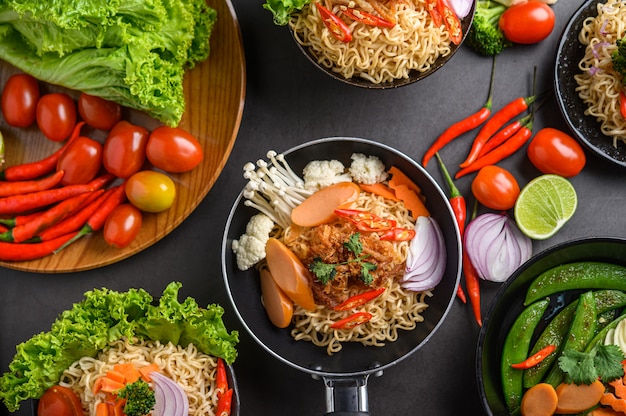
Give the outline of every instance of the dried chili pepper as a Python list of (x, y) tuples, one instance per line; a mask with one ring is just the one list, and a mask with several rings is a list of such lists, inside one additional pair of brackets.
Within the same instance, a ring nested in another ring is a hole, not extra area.
[(332, 35), (338, 40), (342, 42), (347, 43), (352, 40), (352, 36), (349, 27), (336, 15), (331, 11), (317, 2), (315, 3), (320, 14), (322, 20), (325, 25), (329, 30)]
[(88, 219), (71, 241), (69, 241), (64, 245), (58, 248), (55, 253), (60, 251), (72, 243), (85, 235), (90, 234), (99, 230), (103, 227), (106, 220), (109, 215), (114, 208), (124, 202), (126, 197), (125, 195), (124, 184), (122, 184), (115, 187), (114, 190)]
[(456, 173), (455, 178), (457, 179), (465, 175), (480, 170), (483, 166), (492, 165), (497, 163), (516, 152), (518, 150), (529, 140), (532, 134), (533, 121), (531, 117), (515, 134), (502, 144), (483, 156), (477, 159), (469, 165), (461, 169)]
[(73, 140), (80, 135), (80, 130), (85, 123), (81, 121), (76, 124), (72, 133), (61, 148), (45, 158), (34, 162), (30, 162), (12, 166), (9, 167), (0, 173), (0, 179), (3, 179), (7, 181), (18, 181), (33, 180), (53, 171), (56, 168), (59, 157)]
[(373, 316), (371, 313), (363, 311), (357, 312), (330, 325), (330, 328), (337, 329), (351, 329), (357, 326), (365, 323), (369, 321)]
[(0, 242), (0, 261), (24, 261), (37, 259), (55, 253), (58, 248), (65, 245), (74, 237), (76, 233), (72, 233), (59, 237), (49, 241), (36, 243), (22, 243)]
[(519, 363), (510, 364), (512, 368), (522, 370), (528, 369), (535, 366), (545, 359), (548, 356), (556, 350), (556, 345), (550, 344), (543, 348), (538, 351), (523, 361)]
[[(465, 198), (454, 183), (443, 161), (438, 152), (436, 154), (440, 168), (448, 185), (449, 191), (450, 192), (449, 201), (455, 217), (459, 230), (461, 240), (463, 240), (465, 226), (467, 213)], [(461, 285), (458, 285), (457, 290), (457, 297), (464, 303), (466, 303), (466, 297)]]
[(52, 188), (59, 184), (64, 174), (64, 171), (58, 171), (51, 175), (40, 179), (23, 181), (10, 181), (0, 182), (0, 197), (4, 197), (21, 194), (40, 191)]
[(343, 302), (335, 306), (333, 309), (337, 311), (342, 311), (357, 308), (381, 295), (386, 289), (385, 287), (379, 287), (379, 288), (358, 294), (353, 296), (349, 298)]
[(357, 10), (352, 8), (347, 8), (341, 10), (343, 14), (351, 19), (356, 21), (370, 26), (391, 28), (395, 26), (395, 24), (387, 20), (371, 14), (361, 10)]
[(422, 165), (426, 167), (431, 158), (446, 145), (456, 138), (469, 131), (481, 125), (491, 116), (493, 97), (493, 89), (495, 70), (495, 58), (494, 56), (492, 67), (488, 97), (486, 101), (480, 110), (453, 124), (441, 134), (429, 148), (424, 155), (422, 161)]

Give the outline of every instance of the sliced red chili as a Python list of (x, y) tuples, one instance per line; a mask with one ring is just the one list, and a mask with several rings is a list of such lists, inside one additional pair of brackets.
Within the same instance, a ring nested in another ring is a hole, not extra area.
[(390, 230), (396, 226), (397, 222), (392, 219), (383, 219), (375, 214), (366, 211), (353, 209), (336, 209), (335, 214), (350, 221), (355, 224), (357, 228), (361, 231), (369, 232)]
[(446, 0), (436, 0), (438, 13), (439, 13), (444, 23), (449, 34), (451, 40), (455, 45), (459, 45), (461, 42), (463, 33), (462, 32), (461, 24), (455, 12), (451, 9)]
[(438, 5), (438, 0), (426, 0), (426, 8), (430, 15), (433, 22), (435, 26), (439, 27), (443, 22), (443, 18), (439, 8)]
[(405, 228), (397, 227), (391, 229), (380, 235), (379, 239), (386, 241), (408, 241), (414, 238), (416, 234), (415, 230)]
[(372, 26), (392, 28), (396, 25), (389, 21), (364, 11), (351, 8), (345, 8), (347, 9), (342, 9), (342, 13), (351, 19), (364, 24)]
[(623, 92), (625, 91), (620, 91), (620, 112), (622, 116), (622, 117), (626, 118), (626, 93)]
[(528, 369), (537, 365), (553, 352), (556, 350), (556, 345), (550, 344), (536, 352), (536, 353), (532, 355), (522, 362), (518, 363), (511, 364), (512, 368), (521, 370)]
[(315, 3), (322, 19), (325, 25), (330, 31), (333, 36), (340, 41), (346, 43), (350, 42), (352, 40), (352, 36), (349, 27), (336, 15), (331, 11), (319, 3)]
[(351, 329), (357, 326), (365, 323), (371, 320), (373, 316), (371, 313), (362, 311), (361, 312), (357, 312), (330, 325), (331, 328), (336, 329)]
[(334, 310), (339, 311), (347, 310), (356, 308), (376, 298), (382, 294), (386, 289), (385, 287), (381, 287), (376, 289), (358, 294), (351, 297), (346, 300), (333, 308)]
[(216, 386), (218, 398), (221, 398), (222, 395), (225, 394), (228, 389), (228, 383), (226, 370), (225, 365), (223, 359), (218, 357), (217, 361), (216, 376)]

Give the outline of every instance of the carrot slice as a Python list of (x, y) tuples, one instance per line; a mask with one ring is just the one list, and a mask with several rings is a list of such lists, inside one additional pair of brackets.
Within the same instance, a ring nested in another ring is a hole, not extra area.
[(142, 380), (146, 382), (151, 382), (152, 380), (149, 374), (152, 372), (158, 372), (161, 370), (160, 369), (156, 363), (152, 363), (148, 365), (140, 368), (138, 370), (141, 375)]
[(312, 311), (316, 309), (316, 305), (313, 296), (312, 290), (309, 283), (308, 271), (295, 254), (284, 244), (275, 238), (270, 238), (266, 244), (266, 259), (269, 270), (275, 282), (293, 302), (305, 309)]
[(101, 377), (101, 384), (100, 391), (113, 393), (125, 387), (125, 384), (108, 378), (109, 377), (103, 376), (105, 377)]
[(391, 188), (383, 183), (378, 183), (372, 184), (359, 184), (359, 186), (363, 191), (371, 193), (393, 201), (399, 201), (394, 192)]
[(552, 416), (557, 408), (558, 398), (556, 391), (552, 385), (547, 383), (538, 383), (527, 390), (523, 395), (520, 407), (521, 413), (524, 416)]
[(605, 390), (603, 383), (598, 380), (588, 386), (584, 384), (579, 385), (566, 383), (561, 383), (556, 387), (556, 391), (558, 398), (558, 402), (556, 412), (558, 414), (577, 414), (589, 409), (598, 404), (603, 397)]
[(280, 328), (285, 328), (290, 324), (293, 313), (293, 302), (283, 291), (278, 285), (267, 267), (260, 270), (260, 274), (262, 298), (264, 307), (271, 322), (276, 326)]
[(430, 213), (417, 193), (411, 189), (406, 185), (397, 185), (393, 188), (397, 197), (404, 202), (405, 206), (411, 211), (412, 216), (416, 219), (420, 216), (430, 216)]
[(96, 406), (96, 411), (95, 416), (109, 416), (109, 405), (103, 401)]
[(124, 384), (127, 382), (124, 374), (114, 369), (107, 371), (107, 372), (105, 376), (109, 379)]
[(135, 365), (131, 363), (121, 363), (114, 365), (113, 370), (119, 373), (123, 376), (126, 383), (133, 383), (139, 379), (141, 375)]
[(616, 411), (610, 407), (597, 407), (589, 413), (589, 416), (624, 416), (625, 413)]
[(318, 191), (306, 199), (291, 211), (291, 219), (294, 224), (304, 227), (314, 227), (328, 222), (335, 218), (334, 210), (340, 207), (356, 201), (360, 192), (360, 188), (356, 183), (350, 182), (342, 182), (328, 186)]
[(421, 195), (421, 188), (405, 174), (398, 167), (393, 166), (389, 169), (389, 173), (392, 175), (389, 181), (389, 185), (392, 189), (399, 185), (406, 185), (410, 189), (416, 193), (416, 194)]

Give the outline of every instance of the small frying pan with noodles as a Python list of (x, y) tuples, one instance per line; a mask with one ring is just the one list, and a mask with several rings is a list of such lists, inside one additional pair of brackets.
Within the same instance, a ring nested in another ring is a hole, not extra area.
[(259, 211), (244, 205), (243, 191), (235, 202), (228, 219), (222, 245), (222, 270), (229, 297), (240, 320), (253, 339), (272, 355), (287, 365), (319, 377), (325, 381), (328, 414), (368, 415), (367, 382), (369, 375), (382, 373), (385, 369), (398, 363), (424, 345), (441, 325), (449, 310), (454, 299), (461, 270), (460, 256), (461, 248), (458, 228), (446, 196), (437, 184), (424, 169), (404, 154), (385, 145), (368, 140), (352, 138), (326, 138), (303, 144), (284, 153), (286, 160), (296, 173), (301, 174), (303, 168), (310, 160), (340, 160), (346, 167), (350, 165), (350, 158), (353, 153), (378, 156), (387, 167), (396, 166), (411, 178), (421, 189), (432, 217), (436, 219), (443, 233), (447, 255), (445, 275), (426, 302), (430, 305), (423, 313), (424, 321), (411, 331), (400, 330), (398, 339), (381, 347), (366, 347), (359, 343), (345, 342), (341, 351), (328, 356), (326, 348), (317, 346), (307, 341), (296, 341), (291, 337), (289, 328), (281, 329), (274, 326), (269, 320), (262, 304), (259, 273), (253, 268), (241, 272), (237, 267), (236, 257), (232, 250), (232, 242), (244, 233), (249, 219)]

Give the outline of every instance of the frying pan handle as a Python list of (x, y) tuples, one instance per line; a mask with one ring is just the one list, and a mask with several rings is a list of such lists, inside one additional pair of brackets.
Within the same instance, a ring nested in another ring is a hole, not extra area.
[(326, 388), (326, 402), (327, 412), (324, 416), (369, 416), (367, 386), (368, 375), (353, 377), (323, 377)]

